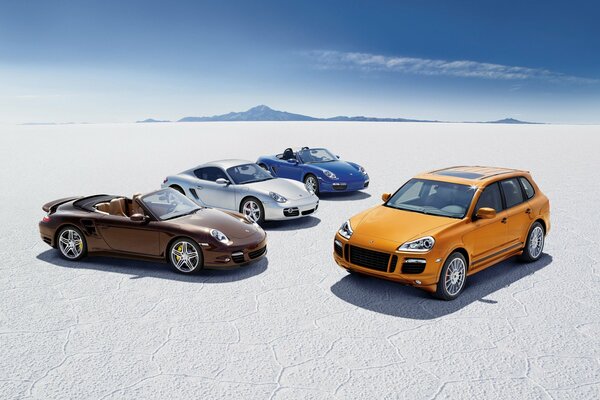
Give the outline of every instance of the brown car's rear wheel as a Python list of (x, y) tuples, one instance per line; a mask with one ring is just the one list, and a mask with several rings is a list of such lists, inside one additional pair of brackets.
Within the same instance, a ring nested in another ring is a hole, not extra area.
[(168, 255), (169, 263), (173, 269), (177, 272), (185, 274), (193, 274), (203, 269), (203, 258), (202, 253), (198, 245), (190, 239), (182, 238), (174, 241), (172, 245), (170, 246)]
[(60, 230), (57, 236), (57, 246), (62, 257), (68, 260), (73, 261), (79, 260), (85, 256), (87, 252), (87, 244), (84, 235), (79, 229), (74, 226), (66, 226)]

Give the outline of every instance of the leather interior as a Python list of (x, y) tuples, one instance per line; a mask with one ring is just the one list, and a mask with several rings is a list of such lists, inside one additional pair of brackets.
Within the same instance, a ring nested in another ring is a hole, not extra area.
[(108, 202), (103, 202), (105, 203), (100, 203), (95, 206), (95, 207), (98, 211), (103, 212), (108, 214), (110, 210), (110, 206)]
[(127, 217), (125, 210), (126, 210), (126, 199), (122, 198), (116, 198), (118, 199), (113, 199), (110, 201), (109, 208), (109, 214), (111, 215)]
[(139, 197), (141, 197), (141, 193), (135, 193), (132, 197), (132, 201), (130, 211), (130, 216), (134, 214), (140, 214), (145, 215), (145, 212), (139, 204), (138, 201)]
[(283, 153), (282, 158), (283, 160), (287, 160), (294, 159), (294, 154), (292, 149), (287, 147)]

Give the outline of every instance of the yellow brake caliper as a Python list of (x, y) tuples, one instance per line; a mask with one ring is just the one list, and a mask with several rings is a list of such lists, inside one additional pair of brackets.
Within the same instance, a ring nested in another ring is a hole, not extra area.
[[(177, 249), (177, 251), (181, 254), (183, 250), (183, 246), (184, 245), (180, 244)], [(179, 261), (181, 257), (178, 255), (176, 255), (176, 261)]]

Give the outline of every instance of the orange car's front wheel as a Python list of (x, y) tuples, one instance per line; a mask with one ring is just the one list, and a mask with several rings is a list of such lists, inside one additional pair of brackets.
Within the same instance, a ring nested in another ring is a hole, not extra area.
[(436, 297), (445, 300), (454, 300), (461, 294), (465, 286), (467, 275), (467, 263), (463, 255), (459, 252), (455, 252), (448, 257), (442, 269), (435, 294)]

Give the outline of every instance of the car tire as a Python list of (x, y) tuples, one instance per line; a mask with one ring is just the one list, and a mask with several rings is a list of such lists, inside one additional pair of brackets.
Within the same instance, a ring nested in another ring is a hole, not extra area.
[(467, 273), (467, 263), (464, 256), (458, 252), (453, 252), (447, 259), (442, 268), (437, 286), (437, 291), (433, 294), (438, 298), (444, 300), (453, 300), (460, 296), (466, 285)]
[(308, 191), (313, 193), (318, 196), (320, 192), (319, 188), (319, 184), (318, 180), (316, 176), (312, 174), (307, 174), (304, 179), (304, 184)]
[(184, 190), (179, 186), (177, 185), (173, 185), (169, 187), (175, 190), (184, 195), (185, 195), (185, 194)]
[(253, 197), (248, 197), (243, 200), (240, 206), (240, 213), (249, 218), (256, 223), (260, 225), (265, 221), (265, 217), (264, 208), (261, 202), (257, 199)]
[(193, 274), (197, 273), (203, 269), (203, 256), (198, 244), (191, 240), (184, 238), (174, 240), (169, 248), (167, 256), (169, 264), (174, 271), (183, 274)]
[(536, 221), (531, 227), (529, 231), (523, 252), (520, 257), (519, 257), (521, 261), (528, 262), (532, 262), (536, 261), (540, 259), (543, 252), (545, 241), (545, 232), (543, 227), (540, 222)]
[(70, 261), (77, 261), (84, 257), (87, 253), (87, 245), (85, 237), (81, 231), (74, 226), (69, 225), (69, 226), (62, 227), (57, 236), (57, 247), (62, 257)]

